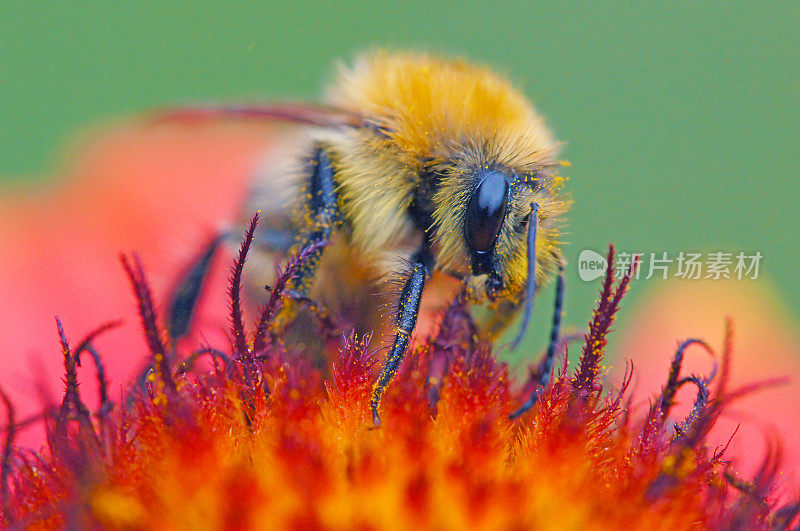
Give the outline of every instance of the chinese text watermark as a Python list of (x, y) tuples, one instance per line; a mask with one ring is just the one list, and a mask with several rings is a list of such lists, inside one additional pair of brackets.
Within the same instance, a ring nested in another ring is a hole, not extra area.
[[(616, 277), (620, 279), (636, 259), (639, 265), (634, 277), (647, 279), (658, 278), (665, 280), (669, 278), (692, 279), (708, 279), (717, 280), (721, 279), (754, 280), (758, 278), (760, 265), (764, 256), (759, 252), (752, 253), (719, 251), (702, 253), (697, 252), (629, 252), (621, 251), (616, 253), (614, 263)], [(578, 259), (578, 271), (580, 279), (584, 281), (592, 281), (604, 275), (608, 265), (606, 257), (592, 250), (586, 249), (581, 252)]]

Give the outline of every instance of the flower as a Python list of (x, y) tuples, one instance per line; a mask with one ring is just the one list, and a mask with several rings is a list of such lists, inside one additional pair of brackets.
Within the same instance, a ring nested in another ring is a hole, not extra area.
[[(98, 388), (105, 388), (101, 355), (89, 347), (99, 334), (113, 334), (113, 324), (105, 325), (73, 344), (58, 321), (66, 389), (60, 408), (46, 414), (49, 453), (39, 455), (13, 448), (14, 414), (12, 402), (4, 397), (11, 421), (2, 468), (4, 524), (48, 526), (131, 528), (300, 528), (609, 528), (763, 527), (796, 524), (800, 504), (777, 507), (769, 495), (779, 471), (779, 455), (769, 455), (754, 479), (742, 480), (728, 464), (726, 449), (707, 444), (710, 427), (737, 392), (725, 386), (730, 351), (724, 350), (718, 370), (706, 375), (681, 376), (681, 362), (688, 342), (677, 351), (663, 390), (645, 414), (635, 418), (628, 389), (631, 371), (619, 389), (605, 389), (601, 364), (606, 352), (606, 337), (630, 281), (630, 269), (616, 285), (610, 268), (587, 332), (579, 365), (571, 370), (565, 356), (550, 385), (540, 388), (537, 406), (515, 420), (510, 417), (532, 388), (515, 382), (477, 334), (460, 297), (445, 314), (434, 339), (415, 343), (385, 395), (382, 428), (374, 429), (367, 409), (378, 356), (367, 339), (347, 336), (321, 367), (282, 342), (281, 326), (273, 320), (287, 294), (280, 290), (315, 249), (302, 250), (282, 271), (254, 329), (248, 333), (238, 300), (239, 276), (257, 220), (255, 216), (234, 267), (229, 290), (231, 350), (225, 353), (202, 348), (179, 360), (163, 337), (142, 263), (136, 256), (122, 259), (136, 298), (149, 352), (149, 371), (116, 404), (106, 395), (94, 412), (84, 404), (75, 374), (81, 358), (93, 354)], [(670, 425), (674, 391), (688, 383), (698, 390), (691, 413)], [(211, 370), (197, 369), (196, 358), (206, 355), (213, 361)]]

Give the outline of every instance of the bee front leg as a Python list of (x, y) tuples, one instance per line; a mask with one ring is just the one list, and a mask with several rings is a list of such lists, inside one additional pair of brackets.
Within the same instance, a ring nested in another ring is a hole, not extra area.
[(381, 423), (378, 410), (383, 392), (389, 383), (397, 373), (404, 356), (417, 321), (423, 289), (428, 272), (432, 270), (432, 260), (428, 251), (423, 251), (417, 255), (405, 281), (399, 298), (398, 309), (395, 319), (397, 328), (392, 348), (373, 388), (370, 406), (375, 427), (379, 427)]
[[(563, 312), (564, 282), (563, 264), (559, 262), (559, 270), (557, 279), (556, 290), (549, 345), (545, 355), (541, 362), (539, 363), (538, 380), (536, 387), (533, 393), (519, 408), (509, 415), (509, 419), (515, 419), (521, 416), (534, 406), (539, 398), (540, 394), (549, 383), (552, 371), (555, 354), (559, 343), (561, 323)], [(533, 379), (533, 372), (531, 376)]]

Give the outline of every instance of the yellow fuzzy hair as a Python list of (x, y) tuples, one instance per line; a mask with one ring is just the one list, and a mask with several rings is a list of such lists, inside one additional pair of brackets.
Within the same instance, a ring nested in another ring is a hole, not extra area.
[[(460, 60), (448, 60), (421, 54), (394, 54), (378, 52), (361, 57), (351, 68), (341, 67), (338, 78), (328, 93), (327, 102), (365, 117), (373, 127), (320, 132), (318, 140), (330, 148), (340, 186), (341, 209), (349, 223), (352, 244), (375, 261), (413, 251), (421, 238), (406, 211), (423, 179), (436, 175), (441, 179), (434, 200), (436, 207), (429, 233), (433, 243), (437, 270), (462, 278), (470, 276), (470, 261), (464, 238), (465, 211), (475, 184), (475, 171), (482, 168), (499, 168), (518, 180), (511, 186), (510, 207), (496, 245), (508, 298), (517, 298), (527, 282), (525, 219), (534, 200), (540, 205), (540, 226), (537, 247), (537, 280), (542, 281), (554, 270), (559, 248), (559, 217), (568, 207), (568, 201), (558, 196), (562, 180), (554, 175), (558, 145), (527, 99), (506, 80), (485, 69)], [(538, 181), (535, 191), (522, 183)]]

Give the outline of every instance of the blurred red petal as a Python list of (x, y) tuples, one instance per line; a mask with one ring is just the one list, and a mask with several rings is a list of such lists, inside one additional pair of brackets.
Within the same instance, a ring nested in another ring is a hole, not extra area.
[[(750, 478), (762, 463), (767, 451), (767, 442), (776, 433), (782, 446), (785, 473), (780, 480), (787, 486), (788, 494), (795, 494), (799, 487), (800, 446), (794, 442), (800, 437), (800, 354), (800, 338), (796, 324), (791, 322), (786, 311), (776, 304), (777, 297), (766, 289), (764, 282), (742, 281), (674, 281), (653, 293), (627, 314), (634, 319), (627, 324), (618, 351), (634, 362), (638, 380), (636, 395), (641, 399), (656, 395), (665, 383), (671, 358), (681, 340), (689, 338), (701, 338), (710, 343), (718, 353), (722, 352), (726, 316), (731, 316), (733, 324), (733, 354), (729, 390), (770, 378), (788, 376), (789, 384), (762, 389), (734, 402), (716, 425), (709, 440), (715, 444), (724, 445), (740, 422), (742, 427), (735, 436), (726, 455), (734, 460), (735, 468)], [(690, 347), (681, 374), (708, 374), (712, 364), (708, 356), (699, 349), (693, 352)], [(679, 406), (674, 409), (673, 415), (684, 415), (691, 406), (695, 390), (687, 388), (678, 393)]]
[[(0, 199), (0, 333), (0, 382), (17, 406), (19, 419), (41, 411), (43, 385), (53, 398), (59, 398), (63, 368), (53, 316), (58, 314), (73, 342), (102, 322), (123, 317), (124, 326), (96, 342), (107, 365), (112, 399), (119, 399), (121, 385), (129, 380), (144, 359), (145, 347), (135, 310), (135, 302), (118, 259), (119, 252), (139, 251), (158, 301), (163, 301), (175, 278), (222, 225), (237, 220), (248, 177), (268, 147), (275, 132), (253, 124), (196, 126), (123, 126), (102, 131), (87, 142), (53, 188), (35, 193), (12, 193)], [(81, 375), (82, 393), (90, 404), (96, 397), (91, 365), (86, 363)], [(209, 287), (210, 308), (225, 308), (224, 288)], [(32, 428), (21, 433), (18, 443), (39, 443), (42, 432)], [(227, 324), (220, 315), (220, 328)]]

